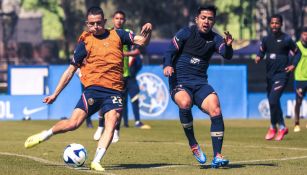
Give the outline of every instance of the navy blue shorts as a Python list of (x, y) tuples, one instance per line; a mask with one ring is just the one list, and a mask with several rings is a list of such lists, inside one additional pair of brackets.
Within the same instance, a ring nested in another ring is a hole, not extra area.
[(176, 103), (174, 98), (176, 93), (180, 91), (185, 90), (189, 95), (192, 100), (193, 104), (193, 105), (197, 105), (201, 110), (202, 101), (203, 102), (206, 97), (210, 94), (215, 93), (215, 92), (211, 85), (207, 84), (203, 84), (203, 85), (192, 86), (182, 85), (178, 85), (173, 89), (172, 89), (170, 93), (171, 95), (172, 100)]
[(90, 116), (95, 113), (99, 110), (101, 110), (101, 113), (104, 114), (109, 111), (115, 109), (119, 112), (123, 111), (122, 110), (122, 92), (106, 88), (94, 86), (89, 86), (91, 87), (86, 88), (82, 94), (80, 99), (75, 108), (79, 108), (83, 110)]
[(307, 81), (295, 81), (295, 86), (296, 94), (297, 96), (297, 92), (300, 92), (303, 96), (303, 98), (306, 94), (307, 88)]

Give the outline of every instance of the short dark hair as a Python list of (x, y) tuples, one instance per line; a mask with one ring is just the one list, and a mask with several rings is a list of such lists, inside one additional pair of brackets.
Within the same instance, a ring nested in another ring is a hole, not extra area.
[(94, 7), (90, 7), (87, 12), (87, 17), (90, 15), (101, 15), (102, 18), (104, 18), (104, 13), (102, 9), (103, 8), (101, 8), (97, 6), (92, 6)]
[(304, 33), (302, 32), (307, 32), (307, 26), (305, 26), (303, 27), (301, 32)]
[(279, 14), (275, 14), (271, 16), (270, 19), (270, 23), (273, 18), (278, 18), (282, 25), (283, 21), (283, 17)]
[(216, 15), (217, 7), (213, 5), (204, 5), (206, 6), (202, 6), (197, 9), (196, 17), (197, 16), (202, 12), (200, 11), (205, 11), (203, 10), (208, 11), (214, 12), (213, 13), (215, 18)]
[(116, 14), (120, 14), (124, 16), (125, 19), (126, 17), (126, 16), (125, 12), (121, 10), (118, 10), (113, 13), (113, 18)]

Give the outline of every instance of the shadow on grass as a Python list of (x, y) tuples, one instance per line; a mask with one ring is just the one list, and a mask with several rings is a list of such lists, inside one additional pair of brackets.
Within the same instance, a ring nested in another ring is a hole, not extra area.
[[(258, 163), (254, 164), (256, 163), (251, 164), (241, 163), (242, 164), (236, 163), (238, 164), (230, 164), (226, 166), (222, 167), (219, 168), (224, 169), (230, 169), (241, 168), (255, 166), (259, 166), (272, 167), (277, 166), (276, 164), (268, 163), (260, 163), (256, 164)], [(211, 165), (200, 165), (201, 169), (210, 169), (211, 167)]]
[(118, 169), (116, 170), (121, 169), (142, 169), (155, 168), (174, 167), (179, 166), (177, 167), (184, 166), (188, 166), (184, 164), (175, 164), (159, 163), (153, 163), (151, 164), (121, 164), (108, 166), (105, 168), (110, 169), (114, 169), (112, 170)]

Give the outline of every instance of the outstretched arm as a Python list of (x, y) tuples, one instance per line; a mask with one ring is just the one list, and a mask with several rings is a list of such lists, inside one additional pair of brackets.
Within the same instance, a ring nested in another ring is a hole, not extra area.
[(233, 40), (234, 40), (231, 34), (228, 31), (224, 32), (225, 36), (223, 39), (220, 35), (219, 37), (219, 35), (215, 37), (216, 47), (217, 53), (218, 53), (226, 59), (231, 59), (233, 55), (233, 51), (232, 44)]
[(138, 35), (134, 36), (133, 40), (134, 44), (141, 46), (144, 46), (148, 44), (150, 40), (151, 36), (152, 28), (152, 24), (150, 23), (146, 23), (142, 28), (140, 35)]
[(69, 65), (69, 66), (64, 73), (63, 73), (61, 78), (53, 94), (44, 98), (43, 101), (44, 103), (51, 104), (55, 101), (57, 97), (70, 81), (77, 69), (77, 67), (73, 65)]

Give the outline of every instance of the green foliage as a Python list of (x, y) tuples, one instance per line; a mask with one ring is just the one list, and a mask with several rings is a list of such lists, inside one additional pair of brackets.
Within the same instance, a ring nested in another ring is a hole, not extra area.
[(63, 26), (61, 23), (61, 19), (64, 18), (64, 14), (63, 10), (59, 5), (59, 1), (57, 0), (24, 0), (22, 6), (25, 10), (40, 11), (43, 15), (42, 21), (42, 25), (43, 31), (42, 30), (43, 38), (44, 39), (52, 40), (63, 39)]

